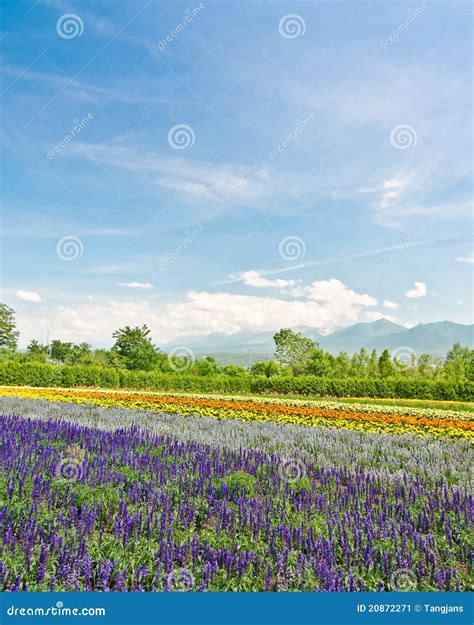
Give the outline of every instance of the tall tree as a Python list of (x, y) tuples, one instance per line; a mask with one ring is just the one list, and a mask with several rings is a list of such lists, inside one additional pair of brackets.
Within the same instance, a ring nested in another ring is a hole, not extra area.
[(112, 349), (119, 355), (128, 369), (135, 370), (151, 370), (157, 363), (159, 359), (158, 353), (155, 347), (151, 342), (150, 331), (146, 324), (141, 327), (132, 327), (126, 326), (114, 332), (113, 336), (115, 343)]
[(388, 377), (393, 374), (394, 370), (389, 351), (386, 348), (382, 353), (379, 359), (378, 364), (379, 372), (382, 377)]
[(53, 360), (61, 363), (65, 363), (73, 348), (73, 344), (70, 342), (64, 342), (58, 339), (54, 339), (51, 343), (50, 348), (50, 355)]
[(273, 336), (276, 345), (275, 354), (277, 360), (282, 364), (291, 368), (295, 375), (301, 374), (307, 372), (309, 363), (314, 352), (319, 349), (319, 345), (311, 339), (303, 336), (299, 333), (296, 333), (288, 328), (284, 328)]
[(308, 373), (321, 377), (325, 377), (329, 376), (331, 372), (331, 368), (330, 361), (324, 352), (320, 349), (314, 349), (309, 359), (308, 364)]
[(465, 378), (473, 380), (474, 376), (474, 350), (467, 347), (461, 346), (459, 342), (456, 342), (447, 354), (445, 364), (445, 369), (448, 376), (453, 377), (459, 380)]
[(15, 311), (6, 305), (7, 304), (0, 303), (0, 349), (15, 351), (17, 346), (19, 334), (16, 328), (15, 315)]

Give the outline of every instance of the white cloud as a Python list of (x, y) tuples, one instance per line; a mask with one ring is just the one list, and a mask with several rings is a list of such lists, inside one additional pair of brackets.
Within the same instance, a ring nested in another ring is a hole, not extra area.
[(385, 308), (394, 309), (398, 308), (400, 306), (398, 304), (389, 300), (384, 300), (383, 303), (383, 305)]
[(16, 297), (19, 299), (30, 302), (38, 303), (43, 301), (43, 300), (39, 294), (35, 292), (29, 291), (18, 290), (17, 292), (16, 290)]
[(333, 301), (337, 301), (342, 305), (361, 306), (373, 306), (378, 304), (376, 299), (366, 294), (359, 294), (349, 288), (340, 281), (335, 279), (320, 281), (316, 281), (306, 286), (301, 284), (302, 280), (269, 279), (264, 276), (269, 275), (256, 270), (249, 270), (236, 275), (236, 281), (242, 281), (245, 285), (260, 288), (273, 288), (278, 289), (281, 294), (290, 295), (294, 297), (302, 298), (326, 304)]
[(474, 263), (474, 253), (472, 253), (465, 256), (460, 256), (455, 258), (455, 259), (457, 262), (468, 263)]
[(243, 329), (258, 330), (271, 330), (302, 325), (311, 326), (326, 334), (338, 327), (357, 322), (361, 319), (365, 308), (378, 304), (376, 299), (364, 294), (358, 294), (336, 279), (313, 283), (307, 290), (308, 300), (288, 300), (282, 297), (266, 297), (243, 295), (222, 292), (216, 293), (189, 291), (183, 301), (160, 306), (146, 302), (116, 301), (92, 301), (76, 306), (61, 306), (49, 312), (48, 319), (41, 317), (17, 318), (23, 344), (33, 338), (43, 339), (49, 326), (51, 337), (74, 341), (86, 340), (94, 344), (106, 345), (112, 342), (112, 332), (123, 325), (141, 325), (145, 323), (151, 328), (154, 339), (158, 344), (191, 334), (204, 336), (213, 332), (234, 333)]
[(367, 294), (359, 294), (350, 289), (337, 279), (331, 279), (329, 280), (313, 282), (309, 287), (306, 287), (307, 298), (327, 305), (341, 306), (342, 309), (346, 306), (355, 307), (374, 306), (378, 304), (377, 299)]
[(118, 282), (117, 285), (120, 286), (128, 288), (149, 289), (153, 288), (153, 286), (151, 283), (145, 282), (131, 281), (133, 282)]
[(414, 287), (414, 288), (409, 290), (404, 294), (408, 298), (418, 298), (423, 297), (427, 295), (427, 285), (421, 282), (415, 282)]
[(295, 285), (301, 280), (269, 279), (261, 272), (256, 270), (250, 270), (239, 273), (235, 276), (238, 280), (243, 282), (245, 285), (257, 288), (269, 288), (284, 289)]

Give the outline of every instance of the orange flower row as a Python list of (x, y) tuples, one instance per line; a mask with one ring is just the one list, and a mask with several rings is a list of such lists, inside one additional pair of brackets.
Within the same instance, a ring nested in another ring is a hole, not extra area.
[(114, 406), (162, 411), (173, 411), (185, 414), (198, 413), (219, 418), (240, 418), (246, 420), (270, 420), (308, 425), (324, 424), (339, 427), (352, 427), (368, 429), (378, 428), (403, 431), (419, 430), (437, 435), (446, 434), (471, 438), (474, 433), (474, 421), (422, 416), (412, 416), (374, 412), (356, 412), (352, 410), (336, 409), (245, 400), (189, 396), (177, 396), (118, 391), (110, 392), (87, 390), (39, 389), (30, 388), (26, 389), (12, 389), (11, 394), (22, 395), (60, 401), (70, 401), (74, 403), (96, 403), (103, 406)]

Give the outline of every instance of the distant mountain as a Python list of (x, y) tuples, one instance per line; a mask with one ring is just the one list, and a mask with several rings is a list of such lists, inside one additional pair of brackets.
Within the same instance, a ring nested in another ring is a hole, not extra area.
[[(321, 348), (332, 353), (337, 353), (344, 351), (351, 353), (358, 352), (362, 346), (370, 350), (374, 349), (378, 350), (388, 348), (387, 342), (389, 337), (400, 335), (408, 330), (400, 325), (384, 319), (381, 319), (370, 323), (360, 323), (344, 328), (322, 338), (319, 341)], [(397, 347), (401, 344), (397, 342)]]
[[(394, 350), (401, 347), (408, 347), (418, 354), (429, 353), (435, 356), (444, 356), (456, 341), (474, 349), (474, 325), (466, 325), (445, 321), (418, 325), (410, 329), (384, 319), (369, 323), (359, 323), (335, 331), (329, 335), (323, 336), (315, 328), (300, 326), (292, 329), (318, 342), (321, 348), (334, 354), (344, 351), (350, 354), (359, 351), (361, 347), (380, 352), (384, 349)], [(262, 332), (247, 330), (232, 334), (216, 333), (205, 336), (186, 336), (161, 346), (164, 351), (169, 351), (176, 347), (185, 346), (193, 351), (198, 358), (210, 354), (223, 364), (236, 364), (247, 365), (250, 357), (251, 362), (272, 358), (274, 351), (273, 336), (277, 330)]]

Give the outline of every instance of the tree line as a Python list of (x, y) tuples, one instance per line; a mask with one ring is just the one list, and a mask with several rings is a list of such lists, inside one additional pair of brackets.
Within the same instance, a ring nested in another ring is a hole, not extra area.
[(393, 358), (387, 348), (380, 354), (374, 350), (369, 353), (364, 347), (352, 355), (343, 352), (334, 355), (321, 349), (317, 342), (288, 328), (282, 329), (274, 335), (275, 349), (275, 359), (253, 363), (249, 372), (246, 368), (236, 365), (220, 365), (211, 355), (198, 359), (169, 355), (159, 349), (152, 341), (150, 330), (146, 325), (139, 327), (124, 326), (113, 333), (114, 344), (111, 349), (93, 349), (88, 342), (75, 343), (55, 339), (45, 345), (33, 339), (22, 354), (17, 351), (19, 333), (16, 327), (13, 310), (4, 304), (0, 304), (0, 354), (2, 361), (21, 363), (30, 362), (93, 366), (132, 371), (155, 371), (163, 373), (179, 372), (185, 375), (205, 376), (224, 375), (235, 377), (249, 375), (270, 378), (278, 376), (300, 376), (311, 375), (324, 378), (338, 379), (355, 378), (400, 378), (461, 381), (474, 380), (474, 350), (455, 343), (444, 359), (426, 354), (417, 355), (409, 352), (403, 361)]

